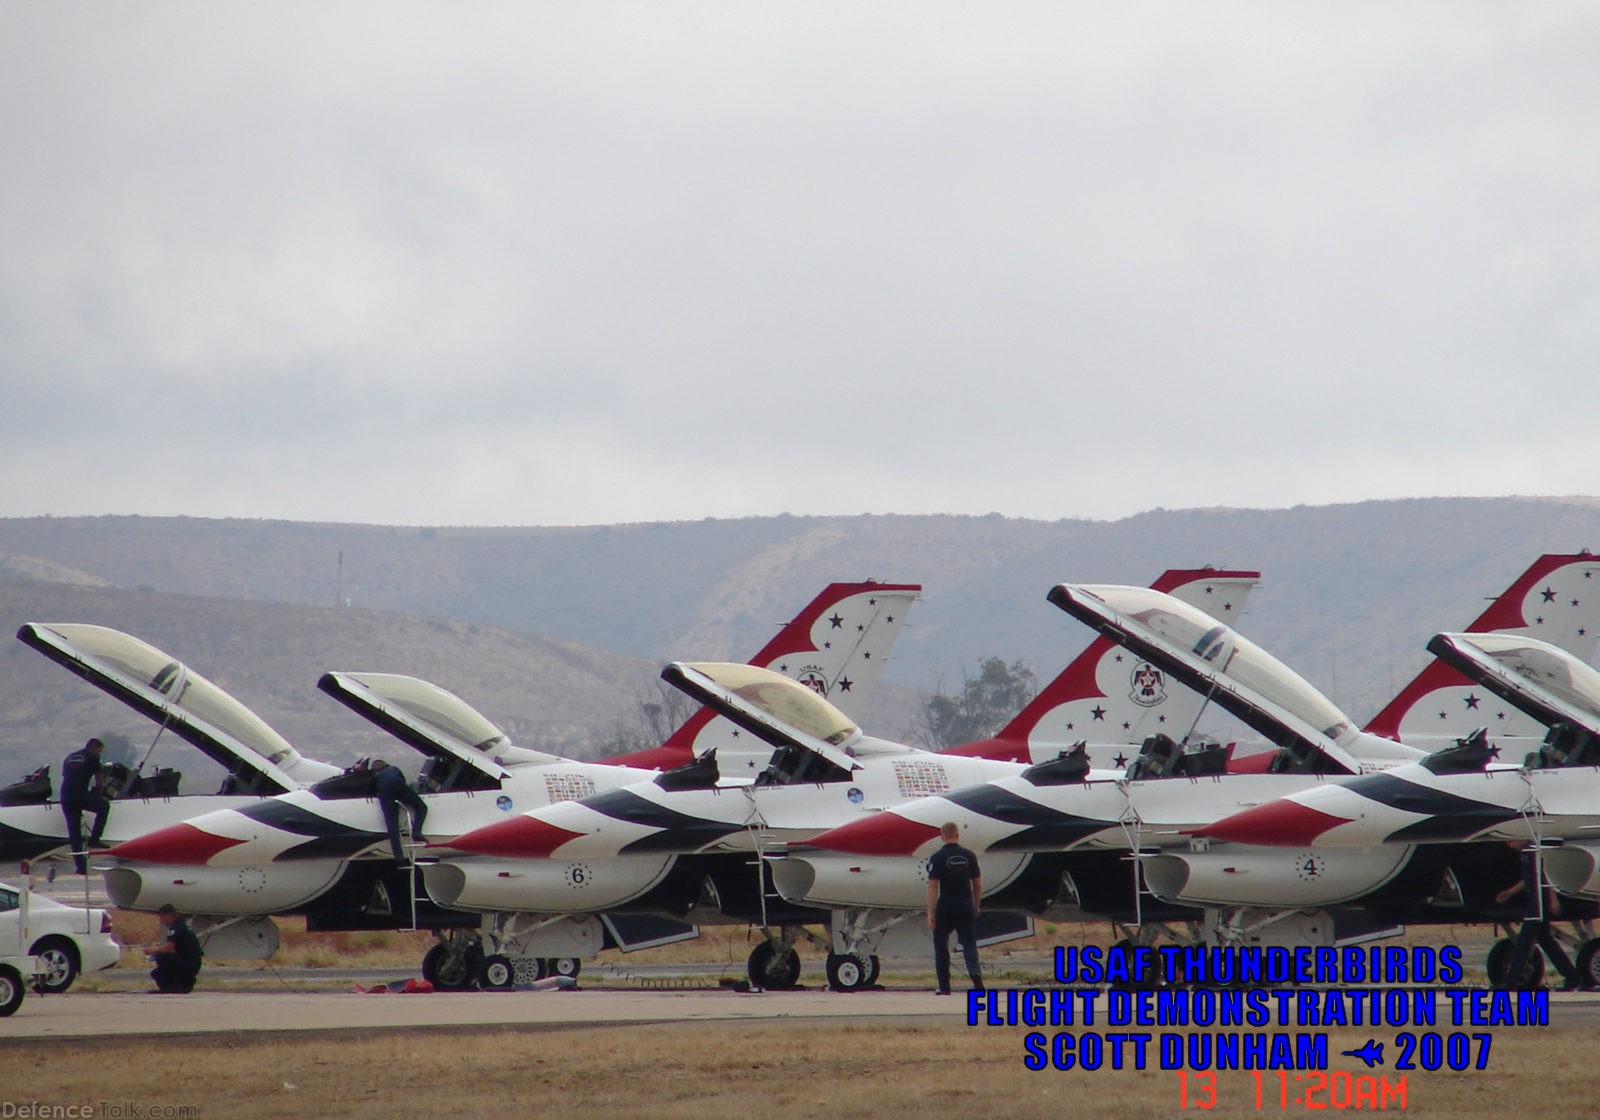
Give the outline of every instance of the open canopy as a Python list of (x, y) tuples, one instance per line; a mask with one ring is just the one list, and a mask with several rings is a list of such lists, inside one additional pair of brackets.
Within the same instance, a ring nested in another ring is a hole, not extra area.
[(1436, 635), (1427, 648), (1475, 682), (1546, 725), (1568, 722), (1600, 735), (1600, 672), (1566, 651), (1540, 640), (1512, 634), (1445, 633)]
[(557, 756), (514, 746), (504, 732), (474, 708), (446, 689), (417, 678), (395, 674), (328, 672), (318, 682), (319, 688), (432, 760), (427, 775), (434, 789), (495, 788), (508, 773), (507, 767), (522, 764), (547, 764), (560, 761)]
[(1134, 586), (1060, 584), (1050, 592), (1049, 601), (1164, 669), (1187, 686), (1204, 695), (1279, 746), (1318, 753), (1334, 768), (1358, 773), (1360, 765), (1339, 745), (1356, 737), (1356, 727), (1340, 709), (1294, 671), (1211, 616), (1159, 591)]
[(27, 623), (16, 634), (21, 641), (180, 736), (230, 772), (236, 788), (264, 794), (287, 792), (338, 772), (336, 767), (304, 758), (286, 740), (237, 699), (168, 654), (126, 633), (98, 625)]

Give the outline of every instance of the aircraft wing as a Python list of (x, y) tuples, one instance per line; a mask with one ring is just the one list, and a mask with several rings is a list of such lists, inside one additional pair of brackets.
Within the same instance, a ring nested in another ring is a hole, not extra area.
[(834, 706), (808, 686), (772, 671), (745, 664), (672, 662), (662, 670), (662, 678), (775, 749), (768, 773), (771, 779), (785, 782), (822, 780), (851, 773), (861, 767), (844, 747), (862, 737), (858, 728)]
[(262, 794), (285, 793), (339, 772), (336, 767), (307, 759), (253, 712), (228, 693), (161, 650), (121, 631), (95, 625), (26, 623), (16, 632), (19, 640), (181, 737), (236, 776), (241, 786)]
[(1600, 736), (1600, 672), (1555, 645), (1533, 638), (1504, 634), (1440, 633), (1428, 642), (1427, 650), (1482, 687), (1546, 726), (1566, 722)]
[(1361, 773), (1361, 764), (1337, 743), (1356, 731), (1347, 717), (1300, 676), (1211, 616), (1151, 588), (1060, 584), (1047, 595), (1051, 603), (1150, 662), (1246, 723), (1273, 743), (1304, 758), (1319, 756), (1322, 772)]
[(556, 755), (515, 747), (498, 727), (456, 695), (425, 680), (396, 674), (327, 672), (318, 680), (318, 688), (433, 761), (431, 776), (438, 790), (495, 789), (509, 774), (508, 766), (565, 762)]

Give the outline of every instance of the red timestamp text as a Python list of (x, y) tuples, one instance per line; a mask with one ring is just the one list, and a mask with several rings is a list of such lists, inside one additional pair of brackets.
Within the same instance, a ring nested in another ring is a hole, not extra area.
[[(1407, 1076), (1362, 1075), (1339, 1071), (1318, 1071), (1299, 1073), (1251, 1071), (1254, 1082), (1254, 1105), (1257, 1109), (1351, 1110), (1408, 1109)], [(1218, 1104), (1217, 1075), (1213, 1072), (1178, 1070), (1179, 1108), (1209, 1110)]]

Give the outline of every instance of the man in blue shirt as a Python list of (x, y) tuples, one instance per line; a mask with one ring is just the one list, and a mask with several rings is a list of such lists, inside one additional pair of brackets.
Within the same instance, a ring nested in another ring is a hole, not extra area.
[(949, 938), (954, 931), (961, 946), (967, 971), (974, 990), (983, 990), (975, 926), (982, 894), (980, 869), (975, 854), (959, 844), (959, 828), (954, 822), (947, 822), (940, 828), (944, 845), (928, 861), (927, 920), (933, 932), (935, 965), (938, 994), (947, 994), (951, 992)]
[[(87, 874), (86, 851), (100, 846), (110, 806), (101, 788), (103, 743), (97, 738), (90, 738), (81, 749), (67, 756), (62, 764), (61, 806), (66, 819), (69, 844), (78, 874)], [(86, 844), (82, 832), (82, 813), (87, 810), (96, 813)]]

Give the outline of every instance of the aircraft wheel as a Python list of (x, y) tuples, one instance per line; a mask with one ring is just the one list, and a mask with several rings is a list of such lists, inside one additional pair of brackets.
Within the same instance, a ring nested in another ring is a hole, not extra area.
[(778, 989), (794, 987), (798, 979), (801, 967), (798, 953), (791, 947), (764, 940), (751, 951), (747, 971), (752, 984), (758, 987)]
[(1506, 973), (1514, 946), (1513, 941), (1507, 937), (1496, 941), (1491, 947), (1487, 955), (1485, 965), (1489, 985), (1494, 988), (1503, 987)]
[(830, 952), (827, 956), (825, 968), (829, 986), (840, 991), (855, 991), (870, 984), (871, 966), (868, 961), (854, 954), (839, 954)]
[(868, 958), (868, 975), (866, 981), (867, 986), (877, 983), (880, 973), (881, 962), (879, 956), (873, 955)]
[(580, 958), (551, 958), (547, 964), (547, 976), (575, 978), (580, 974), (582, 963)]
[(1536, 947), (1532, 950), (1520, 976), (1510, 976), (1509, 969), (1516, 946), (1511, 938), (1499, 939), (1491, 948), (1485, 965), (1491, 987), (1514, 990), (1525, 990), (1538, 987), (1542, 982), (1545, 970), (1545, 961), (1543, 955)]
[(512, 985), (514, 974), (512, 963), (505, 955), (494, 954), (484, 958), (479, 973), (481, 985), (488, 989), (507, 989)]
[(453, 960), (448, 946), (438, 944), (429, 949), (422, 962), (422, 975), (437, 989), (443, 991), (460, 991), (469, 989), (478, 977), (477, 963), (482, 952), (474, 946)]
[(39, 957), (42, 967), (40, 986), (45, 993), (59, 994), (68, 990), (78, 975), (80, 966), (77, 951), (69, 941), (60, 937), (47, 937), (33, 947), (33, 954)]
[(1580, 981), (1586, 987), (1600, 987), (1600, 938), (1593, 938), (1586, 941), (1581, 945), (1575, 962)]
[(11, 1016), (21, 1004), (25, 995), (25, 987), (20, 972), (9, 965), (0, 965), (0, 1017)]

